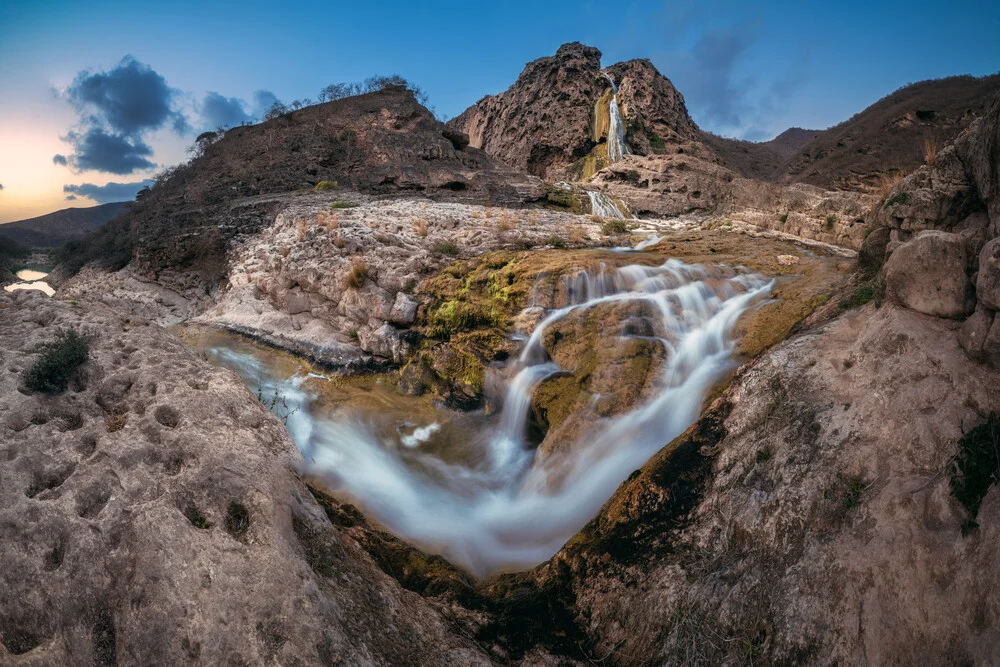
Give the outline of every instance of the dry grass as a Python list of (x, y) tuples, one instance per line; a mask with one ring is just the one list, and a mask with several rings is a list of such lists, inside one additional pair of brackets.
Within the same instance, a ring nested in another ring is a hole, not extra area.
[(874, 193), (879, 201), (884, 201), (888, 196), (892, 189), (906, 177), (902, 172), (896, 171), (891, 173), (881, 175)]
[(516, 228), (517, 224), (517, 220), (516, 215), (512, 214), (509, 210), (503, 209), (499, 215), (496, 222), (496, 229), (498, 233), (503, 234)]
[(352, 268), (345, 276), (343, 280), (343, 285), (344, 289), (352, 288), (357, 289), (361, 288), (365, 283), (368, 278), (368, 274), (369, 270), (367, 265), (364, 261), (355, 259), (352, 263)]
[(303, 240), (308, 229), (308, 224), (303, 220), (298, 222), (297, 227), (297, 241), (301, 241)]
[(413, 220), (412, 225), (413, 230), (421, 237), (426, 237), (428, 234), (428, 221), (426, 217), (418, 217)]
[(936, 139), (933, 137), (927, 137), (924, 141), (924, 165), (933, 165), (937, 158), (937, 152), (938, 152)]
[(123, 429), (127, 421), (128, 415), (126, 410), (116, 409), (111, 412), (106, 414), (106, 420), (107, 432), (111, 433)]
[(471, 214), (472, 219), (477, 219), (481, 217), (479, 212), (478, 209), (474, 209)]
[(586, 241), (586, 236), (583, 228), (578, 226), (574, 226), (569, 231), (569, 238), (572, 243), (577, 244), (582, 244)]
[(339, 213), (332, 211), (320, 211), (317, 215), (317, 224), (327, 232), (331, 232), (339, 227)]

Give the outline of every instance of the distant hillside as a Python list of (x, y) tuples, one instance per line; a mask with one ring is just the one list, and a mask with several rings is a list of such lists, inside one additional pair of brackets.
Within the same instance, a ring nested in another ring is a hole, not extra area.
[(898, 90), (840, 124), (824, 131), (811, 131), (794, 128), (768, 142), (756, 143), (726, 139), (705, 133), (704, 141), (721, 155), (729, 167), (748, 177), (783, 183), (802, 182), (828, 188), (847, 190), (870, 190), (878, 187), (884, 176), (909, 173), (925, 163), (927, 153), (946, 146), (978, 116), (984, 112), (993, 96), (1000, 90), (1000, 73), (984, 77), (958, 76), (912, 84)]
[(881, 177), (888, 173), (908, 173), (925, 163), (925, 147), (933, 151), (948, 144), (978, 116), (983, 114), (996, 93), (1000, 90), (1000, 73), (985, 77), (959, 76), (920, 82), (900, 89), (844, 122), (824, 132), (803, 147), (785, 163), (780, 179), (783, 183), (796, 181), (841, 189), (860, 189), (876, 187)]
[(130, 202), (115, 202), (86, 208), (68, 208), (34, 218), (4, 224), (0, 224), (0, 234), (22, 246), (51, 248), (60, 246), (67, 241), (79, 238), (90, 232), (100, 228), (125, 208)]
[(785, 162), (810, 142), (822, 134), (823, 130), (810, 130), (799, 128), (790, 128), (768, 142), (752, 142), (720, 137), (707, 132), (703, 133), (703, 141), (720, 155), (728, 166), (745, 176), (762, 180), (773, 180), (780, 174)]

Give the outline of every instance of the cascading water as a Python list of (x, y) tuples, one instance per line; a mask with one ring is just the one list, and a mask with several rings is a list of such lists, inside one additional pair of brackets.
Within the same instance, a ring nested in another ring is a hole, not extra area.
[(592, 191), (588, 191), (588, 195), (591, 203), (592, 214), (605, 218), (625, 219), (626, 215), (617, 205), (612, 199), (602, 192)]
[(625, 133), (617, 97), (617, 87), (613, 79), (609, 74), (604, 73), (612, 88), (612, 96), (609, 106), (609, 127), (607, 143), (608, 160), (612, 163), (619, 161), (630, 154), (625, 139)]
[[(480, 576), (497, 570), (531, 567), (551, 556), (594, 515), (624, 479), (695, 420), (707, 392), (731, 366), (734, 325), (741, 314), (765, 298), (774, 283), (759, 276), (719, 266), (689, 265), (672, 259), (659, 266), (630, 265), (615, 269), (603, 265), (562, 278), (563, 307), (549, 309), (526, 341), (520, 354), (508, 365), (500, 414), (457, 415), (443, 411), (423, 424), (387, 424), (384, 409), (361, 414), (326, 409), (304, 393), (302, 376), (261, 381), (262, 363), (254, 356), (228, 350), (206, 350), (240, 373), (253, 386), (262, 384), (265, 398), (275, 388), (290, 397), (297, 410), (287, 420), (290, 433), (302, 451), (308, 473), (322, 478), (336, 492), (350, 498), (388, 529), (428, 551), (438, 553)], [(661, 344), (665, 358), (654, 397), (619, 417), (592, 420), (593, 427), (560, 453), (537, 459), (526, 438), (532, 392), (542, 381), (561, 370), (549, 357), (543, 343), (546, 329), (575, 311), (628, 302), (655, 315), (649, 319), (654, 335), (642, 336)], [(448, 441), (449, 420), (472, 420), (472, 426)]]

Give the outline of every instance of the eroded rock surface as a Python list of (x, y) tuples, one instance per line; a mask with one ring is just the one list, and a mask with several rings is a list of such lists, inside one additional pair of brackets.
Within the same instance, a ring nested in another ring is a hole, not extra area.
[[(207, 364), (157, 326), (120, 316), (98, 302), (62, 303), (31, 292), (0, 294), (0, 521), (0, 663), (27, 664), (491, 664), (472, 641), (452, 634), (439, 612), (386, 576), (353, 540), (337, 532), (294, 471), (301, 459), (279, 420), (264, 409), (234, 374)], [(61, 327), (74, 327), (91, 338), (90, 359), (65, 393), (54, 396), (24, 393), (18, 389), (39, 348)]]

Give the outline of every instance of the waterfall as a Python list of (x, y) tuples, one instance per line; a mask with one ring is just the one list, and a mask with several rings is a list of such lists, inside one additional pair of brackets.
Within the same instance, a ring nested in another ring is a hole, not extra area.
[[(302, 377), (259, 379), (263, 367), (245, 354), (226, 350), (209, 355), (239, 371), (250, 384), (263, 386), (264, 396), (277, 386), (299, 409), (287, 419), (290, 433), (304, 456), (304, 472), (323, 479), (330, 489), (359, 506), (387, 529), (427, 551), (441, 555), (478, 575), (535, 565), (547, 559), (595, 515), (623, 480), (696, 420), (707, 392), (731, 367), (736, 319), (768, 295), (774, 282), (757, 275), (719, 265), (690, 265), (671, 258), (659, 266), (628, 265), (617, 269), (603, 264), (562, 277), (556, 304), (539, 296), (545, 315), (504, 370), (499, 414), (439, 412), (417, 425), (411, 408), (402, 405), (403, 422), (391, 423), (384, 403), (364, 414), (343, 412), (310, 399)], [(624, 319), (618, 336), (622, 344), (636, 338), (655, 341), (664, 354), (652, 396), (623, 415), (598, 420), (575, 441), (552, 450), (540, 460), (527, 440), (532, 394), (543, 381), (562, 370), (549, 356), (544, 343), (548, 329), (574, 312), (630, 302), (639, 314)], [(467, 430), (457, 434), (455, 422), (467, 425)]]
[(588, 191), (588, 195), (591, 203), (592, 214), (605, 218), (611, 218), (624, 219), (627, 217), (614, 201), (604, 193), (595, 191)]
[(613, 163), (622, 160), (624, 156), (630, 154), (625, 141), (625, 133), (617, 97), (617, 87), (613, 79), (609, 74), (604, 73), (612, 88), (612, 96), (609, 106), (609, 128), (607, 142), (607, 152), (609, 161)]

